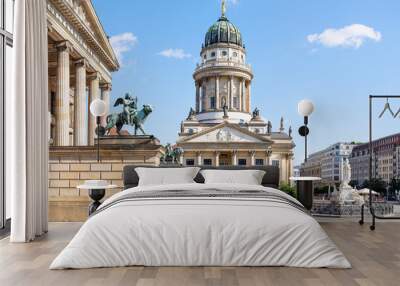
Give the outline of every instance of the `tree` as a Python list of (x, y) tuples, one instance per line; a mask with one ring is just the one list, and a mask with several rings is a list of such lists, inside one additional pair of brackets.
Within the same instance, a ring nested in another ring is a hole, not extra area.
[(357, 188), (358, 186), (358, 181), (356, 180), (351, 180), (349, 183), (350, 186), (354, 188)]
[(321, 187), (318, 187), (314, 188), (314, 194), (319, 195), (328, 194), (329, 192), (329, 186), (325, 186)]
[(362, 185), (362, 188), (368, 188), (373, 190), (379, 193), (384, 194), (386, 191), (387, 185), (385, 181), (384, 181), (380, 178), (373, 178), (371, 181), (367, 180), (366, 179)]
[(286, 193), (295, 198), (296, 198), (296, 191), (295, 187), (294, 187), (287, 183), (282, 182), (279, 187), (280, 190)]
[(395, 192), (400, 190), (400, 179), (393, 178), (389, 184), (389, 194), (391, 195), (395, 195)]

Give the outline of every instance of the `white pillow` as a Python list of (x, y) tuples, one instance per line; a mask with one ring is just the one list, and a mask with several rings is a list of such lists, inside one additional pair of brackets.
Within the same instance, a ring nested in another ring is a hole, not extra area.
[(223, 183), (255, 185), (261, 185), (264, 176), (266, 172), (261, 170), (218, 170), (210, 169), (208, 170), (203, 170), (200, 172), (204, 178), (206, 184), (215, 183)]
[(173, 184), (177, 184), (194, 183), (194, 179), (201, 168), (196, 167), (178, 168), (151, 168), (139, 167), (134, 169), (138, 175), (139, 179), (138, 186), (160, 185)]

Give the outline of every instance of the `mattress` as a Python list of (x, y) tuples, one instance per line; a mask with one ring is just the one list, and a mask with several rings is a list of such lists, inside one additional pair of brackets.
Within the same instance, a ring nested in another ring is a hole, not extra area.
[(259, 186), (234, 184), (194, 184), (189, 184), (135, 187), (116, 194), (105, 201), (99, 208), (84, 224), (72, 240), (51, 264), (50, 269), (88, 268), (100, 267), (143, 266), (270, 266), (350, 268), (350, 263), (327, 235), (318, 223), (297, 200), (276, 189)]

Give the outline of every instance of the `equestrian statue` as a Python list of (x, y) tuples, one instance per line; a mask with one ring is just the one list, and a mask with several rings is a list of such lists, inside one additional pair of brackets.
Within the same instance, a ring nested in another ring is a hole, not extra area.
[(115, 113), (108, 115), (106, 120), (107, 124), (106, 128), (106, 134), (109, 135), (112, 128), (115, 127), (119, 136), (121, 130), (124, 125), (126, 125), (134, 127), (134, 134), (137, 135), (138, 128), (144, 136), (146, 134), (143, 128), (143, 125), (148, 116), (152, 113), (152, 106), (145, 104), (141, 110), (138, 110), (137, 104), (138, 100), (137, 97), (134, 97), (128, 93), (126, 93), (125, 96), (117, 99), (114, 105), (114, 107), (121, 105), (123, 105), (123, 111), (120, 113)]
[(183, 149), (179, 147), (175, 147), (173, 146), (169, 143), (168, 142), (165, 146), (165, 154), (161, 157), (161, 161), (165, 164), (165, 163), (169, 162), (173, 164), (175, 163), (179, 163), (178, 160), (183, 153)]

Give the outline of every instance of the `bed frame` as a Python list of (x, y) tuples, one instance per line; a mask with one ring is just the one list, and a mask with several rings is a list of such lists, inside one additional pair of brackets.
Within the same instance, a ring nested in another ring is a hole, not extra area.
[[(266, 172), (264, 176), (262, 181), (262, 185), (266, 187), (278, 188), (280, 181), (280, 176), (279, 167), (275, 166), (253, 166), (249, 167), (243, 166), (222, 166), (218, 167), (208, 166), (201, 166), (200, 168), (203, 170), (207, 169), (230, 170), (250, 170), (248, 169), (262, 170)], [(124, 189), (132, 188), (138, 186), (139, 178), (134, 168), (140, 167), (153, 168), (183, 168), (178, 166), (161, 166), (157, 167), (155, 166), (133, 165), (126, 165), (123, 170), (123, 177)], [(200, 183), (204, 183), (204, 178), (200, 173), (194, 178), (195, 182)]]

